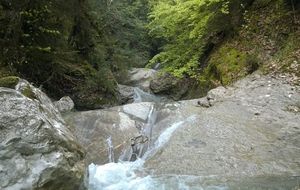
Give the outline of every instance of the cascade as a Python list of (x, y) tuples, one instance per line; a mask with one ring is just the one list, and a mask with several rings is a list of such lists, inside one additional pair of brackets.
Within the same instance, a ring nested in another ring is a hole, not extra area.
[[(165, 145), (171, 137), (176, 130), (181, 127), (184, 122), (191, 122), (196, 116), (192, 116), (184, 120), (176, 122), (171, 125), (172, 126), (167, 127), (155, 141), (153, 146), (149, 148), (145, 154), (141, 157), (132, 162), (128, 161), (120, 161), (117, 163), (108, 163), (104, 165), (99, 165), (91, 164), (89, 167), (89, 190), (108, 190), (112, 189), (117, 190), (147, 190), (164, 189), (165, 184), (160, 184), (158, 180), (154, 178), (145, 171), (143, 167), (146, 160), (155, 155), (155, 153)], [(183, 181), (179, 180), (177, 186), (178, 188), (183, 189), (188, 189), (188, 188)]]

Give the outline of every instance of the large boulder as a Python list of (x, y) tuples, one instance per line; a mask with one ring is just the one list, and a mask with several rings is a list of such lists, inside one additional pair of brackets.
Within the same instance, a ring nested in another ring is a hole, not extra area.
[(68, 96), (66, 96), (62, 97), (59, 101), (54, 102), (55, 107), (62, 113), (68, 112), (74, 109), (74, 103), (72, 99)]
[(150, 88), (153, 93), (161, 95), (165, 95), (173, 99), (174, 100), (178, 100), (184, 96), (187, 92), (189, 88), (188, 81), (188, 79), (184, 78), (178, 78), (170, 74), (165, 72), (166, 73), (161, 73), (156, 75), (150, 83)]
[(59, 112), (45, 94), (24, 80), (20, 80), (15, 89), (6, 88), (0, 87), (0, 182), (0, 189), (6, 190), (29, 189), (68, 190), (78, 189), (82, 183), (82, 181), (85, 171), (85, 166), (83, 160), (85, 155), (83, 150), (76, 142), (74, 137), (66, 125)]
[(129, 80), (125, 83), (131, 86), (138, 87), (143, 90), (147, 92), (150, 92), (150, 82), (154, 77), (156, 74), (158, 72), (152, 69), (142, 68), (134, 68), (129, 71)]

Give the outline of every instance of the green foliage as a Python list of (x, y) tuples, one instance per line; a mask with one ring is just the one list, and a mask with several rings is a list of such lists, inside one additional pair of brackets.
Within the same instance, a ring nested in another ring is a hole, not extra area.
[(147, 63), (150, 58), (151, 45), (149, 37), (146, 29), (148, 8), (148, 0), (139, 0), (131, 1), (123, 0), (113, 1), (109, 3), (105, 0), (91, 0), (89, 2), (91, 9), (90, 16), (93, 21), (93, 26), (97, 28), (98, 34), (97, 40), (102, 42), (101, 55), (103, 56), (103, 60), (110, 65), (113, 72), (118, 75), (131, 66), (142, 67)]
[(171, 71), (174, 75), (179, 76), (187, 75), (192, 77), (196, 77), (200, 67), (202, 58), (205, 54), (209, 44), (214, 43), (212, 39), (220, 33), (220, 32), (227, 31), (232, 27), (231, 16), (231, 12), (233, 5), (239, 4), (239, 10), (243, 9), (243, 1), (217, 0), (207, 0), (209, 1), (199, 0), (174, 1), (172, 0), (158, 1), (152, 0), (152, 10), (149, 17), (151, 22), (149, 23), (150, 34), (157, 38), (162, 38), (166, 40), (166, 44), (162, 47), (162, 51), (160, 53), (153, 57), (148, 66), (154, 65), (155, 63), (160, 62), (167, 71)]
[(14, 89), (17, 84), (18, 84), (19, 80), (19, 78), (15, 76), (10, 76), (6, 77), (0, 78), (0, 87), (3, 87), (10, 88)]

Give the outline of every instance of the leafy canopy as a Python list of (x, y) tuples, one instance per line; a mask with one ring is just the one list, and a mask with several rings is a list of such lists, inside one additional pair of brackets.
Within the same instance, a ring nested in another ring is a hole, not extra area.
[(187, 75), (192, 77), (196, 77), (197, 71), (199, 68), (199, 62), (204, 53), (206, 47), (210, 39), (218, 33), (218, 32), (226, 30), (229, 26), (229, 0), (151, 0), (151, 11), (149, 16), (150, 22), (148, 26), (152, 36), (166, 41), (165, 45), (162, 46), (160, 53), (153, 57), (149, 64), (149, 66), (154, 64), (160, 62), (166, 70), (171, 72), (176, 76), (182, 77), (182, 76)]

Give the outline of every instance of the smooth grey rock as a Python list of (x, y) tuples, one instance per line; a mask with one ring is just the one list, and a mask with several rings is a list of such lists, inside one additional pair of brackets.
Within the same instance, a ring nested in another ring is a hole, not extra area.
[[(85, 170), (83, 149), (78, 145), (73, 135), (65, 124), (59, 112), (45, 94), (24, 80), (20, 80), (19, 84), (16, 86), (16, 90), (5, 88), (0, 88), (0, 183), (0, 189), (6, 190), (29, 189), (69, 190), (78, 189), (81, 184)], [(24, 96), (23, 93), (28, 96)]]
[(66, 96), (62, 97), (59, 101), (54, 102), (55, 107), (62, 113), (68, 112), (74, 109), (74, 103), (72, 99), (68, 96)]
[(173, 105), (164, 106), (158, 113), (157, 120), (153, 130), (153, 134), (160, 134), (163, 130), (181, 122), (166, 144), (161, 148), (150, 158), (145, 163), (146, 170), (151, 171), (154, 177), (164, 180), (161, 176), (181, 176), (190, 176), (195, 180), (185, 181), (187, 186), (198, 187), (207, 184), (229, 184), (234, 180), (242, 183), (247, 179), (256, 183), (261, 179), (260, 184), (265, 185), (275, 179), (287, 179), (292, 180), (289, 184), (297, 184), (297, 178), (291, 178), (300, 175), (300, 126), (300, 115), (295, 110), (295, 105), (300, 105), (300, 88), (291, 86), (282, 80), (264, 76), (252, 75), (225, 89), (220, 87), (210, 92), (210, 98), (219, 101), (214, 106), (207, 108), (196, 107), (197, 100), (182, 101)]
[(140, 102), (142, 103), (138, 103), (128, 104), (123, 106), (123, 112), (141, 120), (145, 122), (147, 121), (148, 117), (149, 114), (154, 104), (150, 102)]

